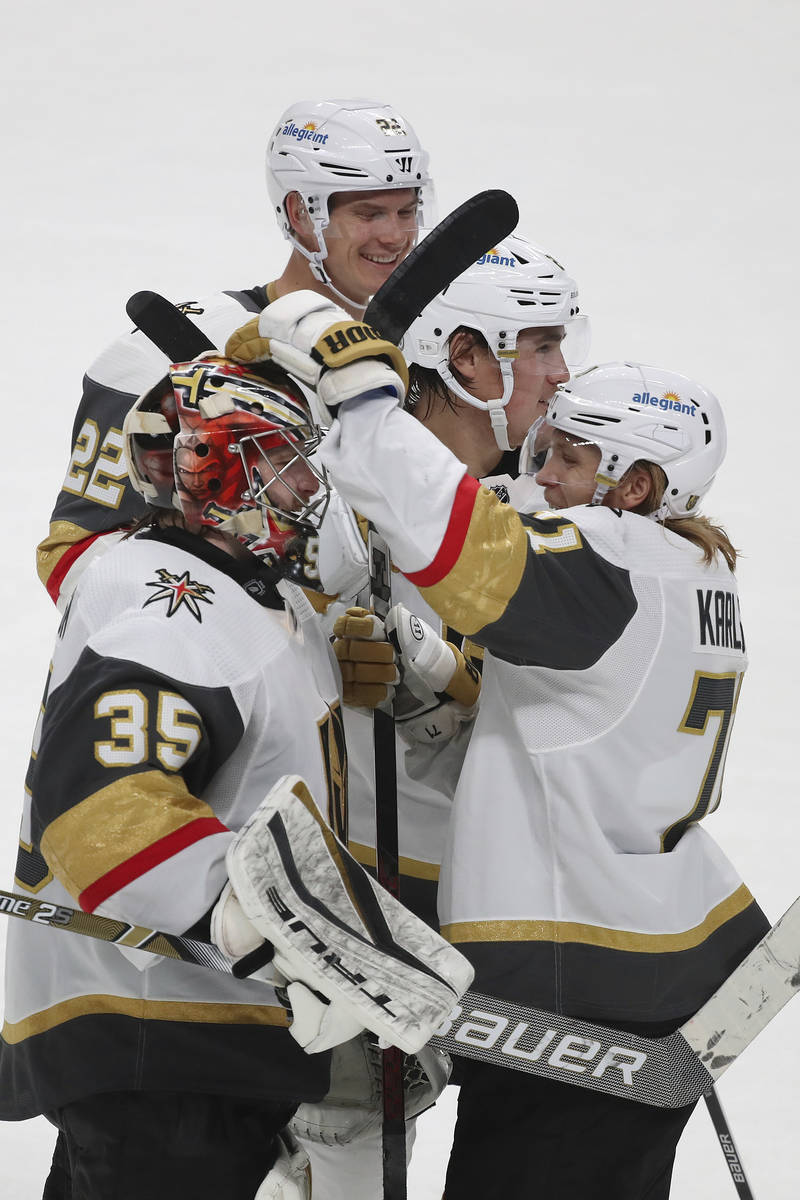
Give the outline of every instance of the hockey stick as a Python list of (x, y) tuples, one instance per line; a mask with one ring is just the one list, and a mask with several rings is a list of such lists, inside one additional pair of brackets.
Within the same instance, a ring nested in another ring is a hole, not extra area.
[(703, 1096), (735, 1187), (742, 1200), (755, 1200), (748, 1181), (723, 1110), (716, 1091), (712, 1089)]
[[(396, 745), (393, 713), (376, 708), (373, 712), (373, 750), (375, 791), (376, 875), (379, 883), (394, 897), (399, 898), (399, 858)], [(405, 1200), (407, 1193), (407, 1167), (403, 1052), (394, 1045), (382, 1049), (382, 1160), (384, 1200)], [(383, 620), (391, 606), (391, 566), (388, 548), (373, 526), (368, 526), (368, 553), (372, 610)]]
[[(516, 203), (510, 194), (499, 189), (488, 189), (468, 199), (439, 223), (408, 256), (373, 297), (366, 309), (364, 320), (376, 328), (389, 340), (398, 342), (416, 317), (431, 300), (496, 242), (516, 228), (519, 213)], [(126, 305), (126, 312), (135, 325), (173, 362), (184, 361), (206, 351), (218, 349), (185, 312), (157, 293), (145, 289), (131, 296)]]
[[(800, 989), (800, 897), (695, 1015), (674, 1033), (656, 1040), (468, 991), (430, 1042), (445, 1051), (661, 1107), (681, 1107), (703, 1097), (767, 1024)], [(0, 915), (14, 916), (52, 929), (73, 932), (232, 974), (238, 973), (213, 945), (137, 926), (0, 889)]]
[(171, 362), (182, 362), (187, 361), (206, 351), (217, 349), (210, 340), (184, 312), (158, 293), (146, 290), (133, 294), (126, 303), (126, 312), (130, 319)]
[(398, 343), (423, 308), (494, 244), (514, 230), (519, 218), (517, 203), (510, 194), (499, 189), (488, 189), (469, 198), (439, 223), (392, 273), (367, 306), (363, 321), (373, 326), (388, 340)]
[[(516, 227), (518, 216), (517, 202), (506, 192), (489, 189), (470, 198), (446, 218), (411, 252), (374, 296), (365, 311), (364, 320), (391, 341), (398, 343), (420, 311), (485, 251)], [(395, 730), (393, 714), (376, 708), (373, 712), (376, 848), (376, 872), (379, 883), (396, 898), (399, 893), (399, 861)], [(383, 1095), (383, 1188), (385, 1200), (406, 1200), (406, 1142), (402, 1052), (395, 1046), (382, 1051)], [(391, 606), (391, 564), (388, 546), (371, 525), (368, 534), (368, 553), (372, 610), (383, 619)]]

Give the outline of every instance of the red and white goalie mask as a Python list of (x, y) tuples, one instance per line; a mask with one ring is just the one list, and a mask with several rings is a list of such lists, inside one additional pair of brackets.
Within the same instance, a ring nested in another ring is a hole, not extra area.
[(172, 366), (169, 374), (179, 429), (173, 441), (173, 465), (176, 502), (190, 527), (207, 526), (231, 533), (253, 553), (273, 562), (287, 575), (305, 586), (320, 587), (315, 574), (317, 533), (329, 501), (330, 491), (323, 469), (310, 459), (321, 437), (302, 392), (286, 374), (271, 365), (255, 371), (216, 355), (205, 355), (191, 362)]

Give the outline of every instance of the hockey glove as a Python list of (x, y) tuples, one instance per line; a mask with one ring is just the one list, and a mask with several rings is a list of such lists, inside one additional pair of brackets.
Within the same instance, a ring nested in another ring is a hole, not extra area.
[(372, 327), (352, 318), (341, 308), (313, 291), (299, 291), (279, 298), (262, 311), (258, 318), (252, 320), (231, 335), (226, 345), (226, 355), (242, 363), (254, 363), (271, 359), (303, 383), (315, 389), (325, 418), (332, 421), (340, 404), (345, 400), (379, 389), (389, 389), (402, 404), (408, 384), (408, 368), (398, 347), (382, 338)]
[(342, 674), (344, 703), (351, 706), (373, 709), (391, 701), (400, 678), (394, 649), (387, 639), (383, 623), (378, 617), (361, 607), (351, 607), (334, 622), (333, 629), (334, 638), (333, 647)]
[(432, 628), (403, 605), (398, 603), (388, 613), (385, 623), (363, 608), (351, 608), (333, 624), (334, 650), (342, 672), (345, 702), (358, 707), (376, 708), (394, 698), (394, 718), (403, 739), (411, 743), (431, 744), (451, 740), (462, 724), (475, 716), (481, 685), (480, 675), (457, 647), (439, 637)]
[[(309, 1054), (329, 1049), (360, 1034), (365, 1027), (346, 1002), (333, 1003), (296, 980), (303, 972), (303, 963), (274, 950), (271, 962), (247, 977), (268, 983), (285, 991), (291, 1007), (292, 1019), (290, 1034)], [(265, 943), (265, 939), (245, 915), (232, 886), (228, 882), (213, 910), (211, 918), (211, 939), (229, 959), (235, 962), (252, 953)]]
[(394, 718), (400, 733), (406, 742), (428, 744), (451, 740), (463, 723), (472, 720), (476, 714), (481, 685), (481, 677), (476, 669), (456, 646), (440, 637), (431, 627), (399, 602), (390, 609), (385, 622), (386, 633), (397, 653), (401, 678), (394, 703)]

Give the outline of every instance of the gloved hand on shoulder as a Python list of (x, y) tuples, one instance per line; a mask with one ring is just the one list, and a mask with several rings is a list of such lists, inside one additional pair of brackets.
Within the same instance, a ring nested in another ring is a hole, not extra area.
[(370, 392), (390, 390), (402, 404), (408, 385), (408, 368), (400, 349), (362, 321), (355, 320), (346, 311), (317, 293), (299, 290), (282, 297), (268, 305), (261, 313), (232, 334), (226, 345), (225, 355), (243, 363), (256, 363), (271, 359), (303, 383), (315, 389), (325, 415), (331, 423), (341, 402)]

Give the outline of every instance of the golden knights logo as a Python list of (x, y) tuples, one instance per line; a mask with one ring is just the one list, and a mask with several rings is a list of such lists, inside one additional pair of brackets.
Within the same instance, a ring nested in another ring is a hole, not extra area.
[(158, 581), (149, 581), (145, 586), (159, 589), (144, 603), (143, 608), (159, 601), (167, 601), (167, 616), (171, 617), (184, 605), (198, 622), (202, 622), (202, 613), (199, 606), (199, 602), (210, 604), (214, 602), (208, 598), (208, 593), (214, 594), (214, 589), (191, 579), (187, 570), (180, 576), (173, 574), (165, 569), (157, 569)]
[(340, 704), (337, 702), (329, 706), (329, 715), (318, 722), (319, 733), (328, 793), (328, 822), (337, 838), (346, 845), (348, 840), (347, 756), (343, 721)]

